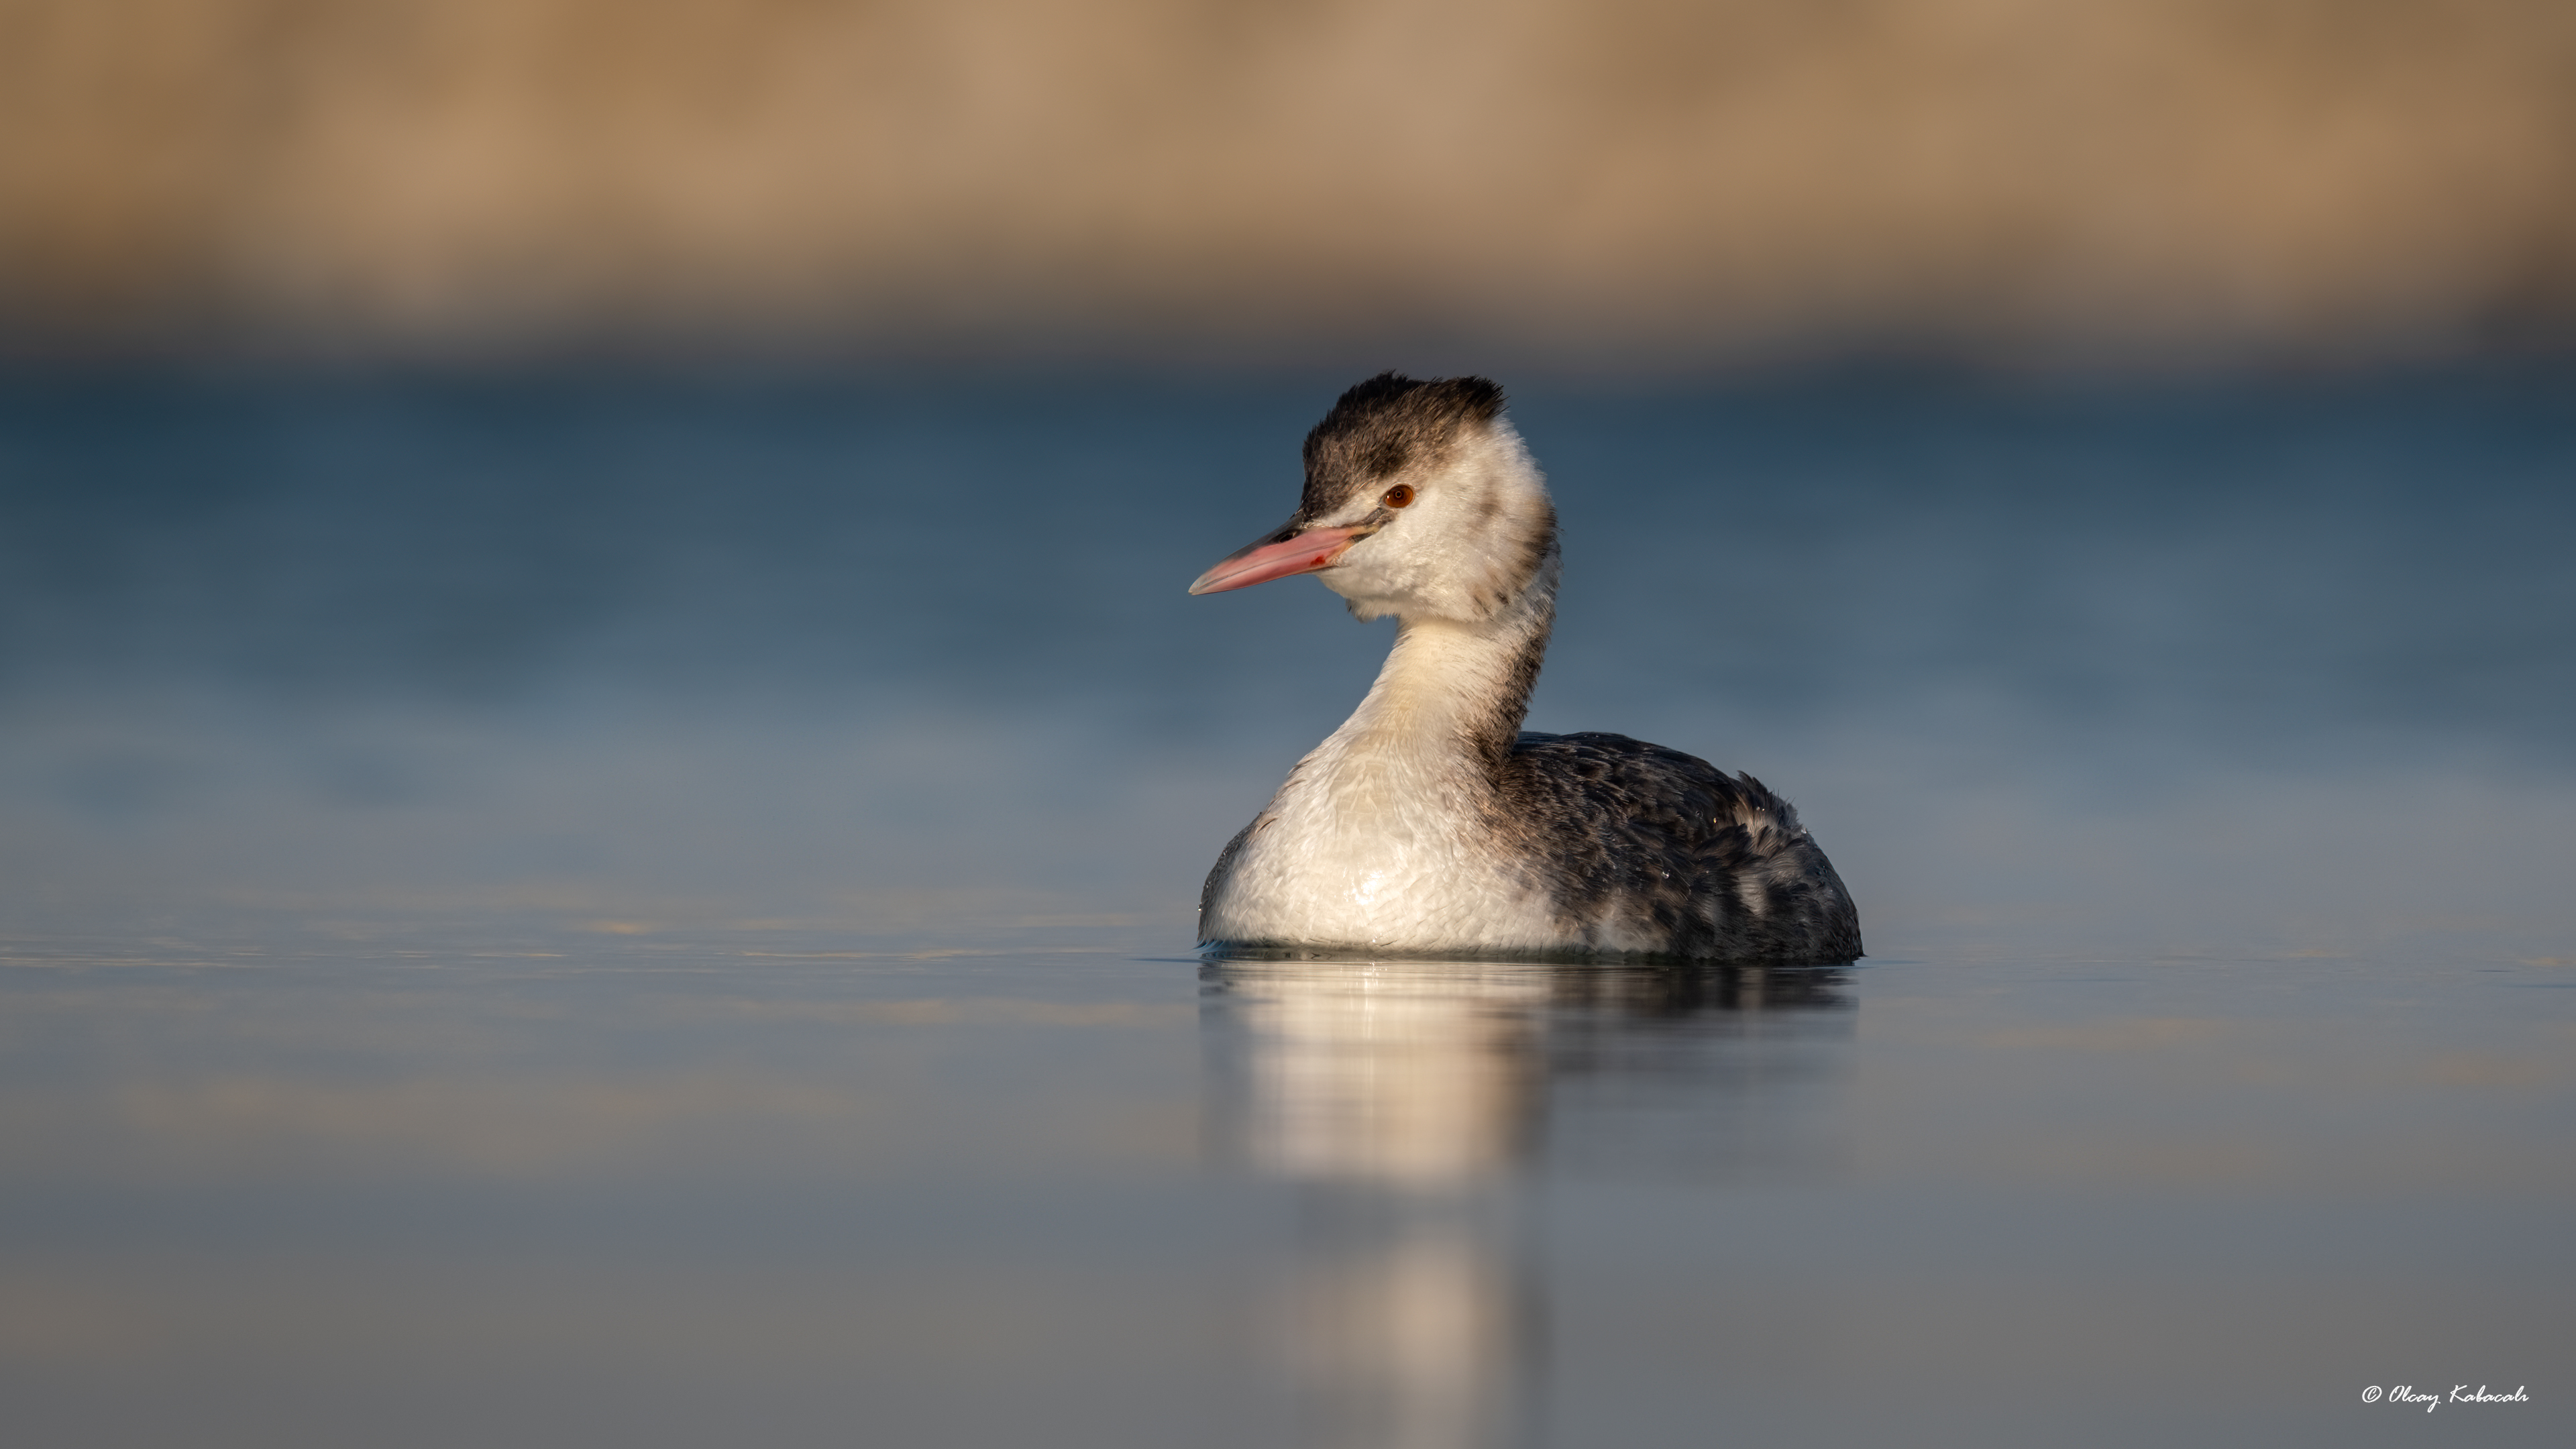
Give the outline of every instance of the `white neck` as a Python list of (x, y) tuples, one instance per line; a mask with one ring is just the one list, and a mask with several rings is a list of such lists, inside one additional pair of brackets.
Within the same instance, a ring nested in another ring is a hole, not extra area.
[(1487, 777), (1518, 732), (1553, 616), (1553, 577), (1539, 580), (1497, 618), (1469, 623), (1437, 618), (1404, 619), (1379, 677), (1354, 712), (1314, 754), (1397, 759), (1418, 770), (1444, 760)]
[(1422, 845), (1482, 837), (1490, 827), (1500, 772), (1519, 730), (1552, 624), (1557, 573), (1552, 549), (1533, 578), (1492, 617), (1471, 621), (1419, 616), (1402, 618), (1393, 647), (1373, 687), (1345, 723), (1301, 761), (1274, 797), (1268, 813), (1310, 838), (1338, 837), (1355, 843), (1391, 833)]
[(1554, 927), (1544, 894), (1530, 890), (1520, 863), (1496, 851), (1500, 776), (1521, 719), (1553, 614), (1554, 569), (1550, 566), (1493, 620), (1406, 619), (1375, 685), (1346, 722), (1298, 764), (1240, 843), (1240, 853), (1211, 885), (1200, 925), (1210, 939), (1328, 941), (1460, 950), (1544, 939)]

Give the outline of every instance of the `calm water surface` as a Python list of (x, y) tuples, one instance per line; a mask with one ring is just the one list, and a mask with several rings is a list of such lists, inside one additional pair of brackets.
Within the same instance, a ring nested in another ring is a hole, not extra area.
[[(1532, 727), (1621, 729), (1752, 771), (1796, 800), (1858, 896), (1873, 956), (1842, 970), (1611, 969), (1472, 962), (1199, 960), (1190, 907), (1213, 852), (1361, 693), (1387, 642), (1306, 581), (1192, 601), (1186, 580), (1294, 505), (1296, 441), (1342, 381), (21, 378), (0, 388), (0, 1370), (13, 1443), (1270, 1445), (2563, 1444), (2575, 1430), (2576, 864), (2576, 378), (2530, 369), (2316, 383), (2070, 388), (1846, 377), (1672, 389), (1524, 386), (1518, 412), (1566, 520), (1565, 614)], [(2494, 1405), (2364, 1403), (2365, 1389), (2527, 1391)]]

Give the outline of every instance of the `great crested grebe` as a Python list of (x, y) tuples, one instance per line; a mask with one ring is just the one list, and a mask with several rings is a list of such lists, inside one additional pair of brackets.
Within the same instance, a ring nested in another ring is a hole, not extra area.
[(1479, 376), (1422, 381), (1387, 372), (1348, 389), (1305, 440), (1303, 501), (1285, 526), (1221, 561), (1190, 585), (1195, 596), (1313, 572), (1363, 620), (1394, 615), (1399, 627), (1387, 664), (1350, 719), (1298, 763), (1261, 813), (1223, 849), (1202, 890), (1198, 934), (1211, 947), (1342, 947), (1394, 952), (1638, 954), (1739, 962), (1841, 963), (1863, 953), (1855, 909), (1841, 880), (1788, 805), (1747, 774), (1731, 777), (1692, 756), (1611, 733), (1548, 734), (1519, 731), (1551, 631), (1560, 567), (1554, 512), (1541, 475), (1504, 413), (1502, 388)]

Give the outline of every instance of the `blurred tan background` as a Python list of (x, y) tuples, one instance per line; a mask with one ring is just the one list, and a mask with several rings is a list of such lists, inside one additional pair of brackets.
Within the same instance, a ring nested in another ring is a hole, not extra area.
[(2576, 330), (2576, 3), (2543, 0), (1373, 0), (0, 0), (0, 320), (18, 351), (235, 347), (441, 353), (594, 346), (1284, 356), (1367, 341), (1436, 339), (1600, 361), (1759, 358), (1886, 346), (2015, 355), (2375, 357), (2559, 340)]

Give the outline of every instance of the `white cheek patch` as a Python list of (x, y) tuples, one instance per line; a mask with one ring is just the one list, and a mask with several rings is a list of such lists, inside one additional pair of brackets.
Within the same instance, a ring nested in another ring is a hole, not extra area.
[(1394, 515), (1380, 531), (1353, 545), (1339, 564), (1318, 576), (1347, 600), (1355, 617), (1365, 620), (1388, 616), (1466, 621), (1488, 617), (1527, 583), (1536, 557), (1530, 540), (1552, 531), (1553, 519), (1543, 480), (1515, 431), (1499, 420), (1484, 435), (1464, 440), (1439, 476), (1420, 479), (1415, 503)]

